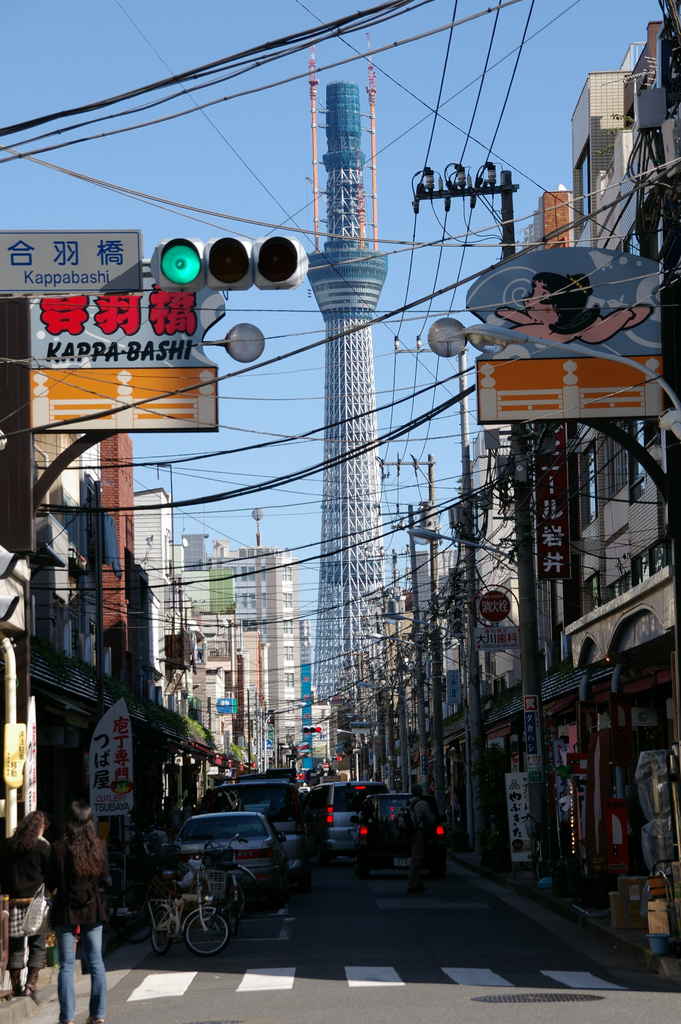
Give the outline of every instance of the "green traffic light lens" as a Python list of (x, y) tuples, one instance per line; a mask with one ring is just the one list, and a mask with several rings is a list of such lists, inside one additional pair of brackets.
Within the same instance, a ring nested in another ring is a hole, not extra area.
[(201, 270), (201, 258), (194, 246), (186, 240), (174, 240), (165, 247), (161, 260), (161, 270), (165, 277), (174, 284), (181, 285), (187, 285), (197, 278)]

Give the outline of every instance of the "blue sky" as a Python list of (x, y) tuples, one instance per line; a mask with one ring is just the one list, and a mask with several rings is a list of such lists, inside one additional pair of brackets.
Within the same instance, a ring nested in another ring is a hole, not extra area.
[[(377, 84), (378, 215), (381, 249), (392, 255), (378, 312), (387, 312), (477, 272), (500, 259), (498, 236), (490, 211), (454, 205), (445, 224), (448, 234), (460, 237), (470, 214), (474, 245), (438, 247), (443, 233), (444, 209), (423, 204), (417, 219), (412, 212), (412, 178), (428, 163), (440, 173), (448, 163), (462, 161), (474, 173), (488, 157), (514, 173), (516, 217), (530, 217), (543, 190), (571, 184), (570, 119), (588, 71), (619, 68), (630, 43), (644, 40), (647, 22), (660, 17), (655, 0), (524, 0), (446, 31), (431, 31), (486, 9), (472, 0), (436, 0), (370, 30)], [(161, 238), (183, 234), (206, 239), (229, 231), (257, 237), (276, 225), (312, 230), (311, 143), (307, 48), (297, 53), (157, 107), (31, 142), (54, 125), (3, 135), (2, 144), (22, 153), (80, 138), (86, 141), (36, 155), (53, 167), (1, 153), (3, 229), (142, 229), (146, 257)], [(174, 0), (96, 0), (25, 0), (3, 10), (6, 43), (1, 67), (4, 125), (10, 125), (119, 94), (358, 10), (344, 0), (265, 0), (189, 3)], [(164, 463), (176, 456), (238, 448), (285, 434), (299, 434), (323, 423), (323, 351), (322, 347), (272, 366), (222, 384), (218, 434), (134, 436), (135, 460)], [(176, 514), (176, 530), (230, 538), (234, 546), (254, 543), (253, 507), (263, 507), (262, 543), (291, 548), (301, 557), (314, 556), (320, 532), (321, 476), (288, 487)], [(454, 368), (430, 355), (394, 354), (395, 336), (407, 350), (427, 334), (428, 319), (464, 307), (466, 286), (374, 329), (378, 406), (453, 374)], [(176, 498), (194, 497), (262, 481), (322, 460), (321, 439), (176, 466), (172, 474)], [(266, 356), (285, 353), (324, 336), (321, 316), (306, 284), (294, 292), (232, 292), (224, 325), (253, 321), (267, 337)], [(459, 423), (456, 411), (381, 452), (387, 462), (435, 455), (438, 499), (445, 502), (456, 494), (460, 475)], [(330, 67), (366, 51), (365, 31), (316, 45), (320, 107), (327, 82), (344, 79), (368, 83), (365, 58)], [(425, 476), (393, 468), (384, 483), (384, 520), (387, 525), (427, 494)], [(451, 384), (379, 415), (379, 431), (407, 420), (447, 397)], [(134, 474), (137, 487), (169, 486), (168, 470), (139, 466)], [(317, 570), (313, 562), (301, 575), (303, 611), (314, 610)], [(205, 110), (106, 137), (102, 134), (217, 101)], [(223, 373), (238, 367), (217, 348), (212, 352)], [(387, 549), (403, 550), (407, 537), (399, 531), (387, 539)], [(517, 52), (531, 10), (527, 37), (514, 75)], [(121, 194), (91, 180), (115, 184), (139, 195)], [(182, 204), (212, 213), (183, 212), (171, 204)], [(319, 154), (327, 148), (320, 130)], [(440, 94), (440, 117), (433, 119)]]

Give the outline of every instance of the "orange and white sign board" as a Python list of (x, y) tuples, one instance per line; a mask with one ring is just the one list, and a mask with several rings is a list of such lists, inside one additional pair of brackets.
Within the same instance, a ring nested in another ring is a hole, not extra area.
[(549, 419), (634, 418), (658, 417), (664, 408), (661, 386), (650, 375), (663, 373), (661, 356), (629, 357), (645, 366), (647, 373), (625, 365), (596, 358), (570, 358), (563, 359), (537, 357), (513, 359), (478, 359), (477, 366), (478, 417), (480, 423), (508, 422), (531, 419)]
[(217, 430), (217, 396), (216, 369), (212, 367), (157, 368), (139, 369), (83, 368), (71, 371), (43, 369), (31, 371), (32, 393), (32, 426), (56, 431), (66, 421), (85, 416), (97, 416), (83, 424), (87, 430), (143, 431), (148, 430)]
[(217, 430), (217, 365), (204, 353), (204, 335), (224, 314), (224, 300), (220, 294), (207, 289), (201, 292), (166, 292), (154, 286), (142, 294), (44, 296), (33, 301), (31, 313), (32, 357), (32, 425), (35, 430), (156, 431)]

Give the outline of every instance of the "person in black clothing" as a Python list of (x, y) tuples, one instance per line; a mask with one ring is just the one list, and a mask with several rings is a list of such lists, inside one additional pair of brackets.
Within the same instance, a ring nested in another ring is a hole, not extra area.
[(90, 996), (88, 1024), (103, 1024), (107, 993), (106, 973), (102, 956), (103, 923), (107, 920), (101, 890), (109, 881), (108, 856), (106, 844), (99, 839), (95, 829), (93, 812), (85, 800), (75, 800), (69, 806), (65, 823), (64, 838), (57, 841), (50, 848), (46, 874), (46, 886), (50, 891), (57, 889), (52, 909), (59, 954), (58, 994), (61, 1024), (73, 1024), (76, 1007), (74, 976), (76, 928), (79, 925), (83, 954), (90, 967)]
[[(13, 835), (0, 843), (0, 890), (11, 899), (25, 899), (34, 896), (40, 885), (44, 883), (50, 846), (43, 836), (49, 821), (43, 812), (36, 810), (26, 815), (18, 825)], [(24, 965), (24, 944), (25, 938), (22, 927), (27, 905), (12, 907), (10, 912), (9, 969), (13, 995), (34, 998), (40, 969), (45, 965), (46, 934), (28, 936), (28, 974), (23, 988), (20, 980)]]
[(410, 895), (428, 891), (421, 878), (422, 871), (426, 860), (428, 834), (435, 824), (435, 819), (428, 803), (423, 797), (423, 787), (419, 784), (413, 784), (411, 791), (412, 797), (408, 803), (412, 810), (415, 826), (411, 841), (411, 855), (407, 891)]

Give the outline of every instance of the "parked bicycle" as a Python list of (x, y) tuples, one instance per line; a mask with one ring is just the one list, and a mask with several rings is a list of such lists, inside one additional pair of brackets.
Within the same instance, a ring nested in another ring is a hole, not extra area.
[(151, 920), (149, 910), (150, 900), (175, 900), (182, 894), (177, 883), (186, 875), (186, 870), (180, 861), (178, 847), (171, 845), (159, 847), (153, 854), (151, 871), (146, 879), (129, 882), (123, 892), (112, 900), (110, 911), (111, 925), (122, 940), (131, 943), (140, 943), (147, 940), (151, 933)]
[(149, 904), (151, 919), (151, 945), (156, 955), (165, 955), (175, 941), (182, 939), (189, 950), (199, 956), (213, 956), (223, 950), (238, 930), (240, 919), (244, 911), (250, 912), (257, 902), (257, 882), (248, 869), (235, 864), (232, 850), (207, 843), (200, 855), (189, 862), (193, 875), (191, 892), (165, 899), (150, 899)]

